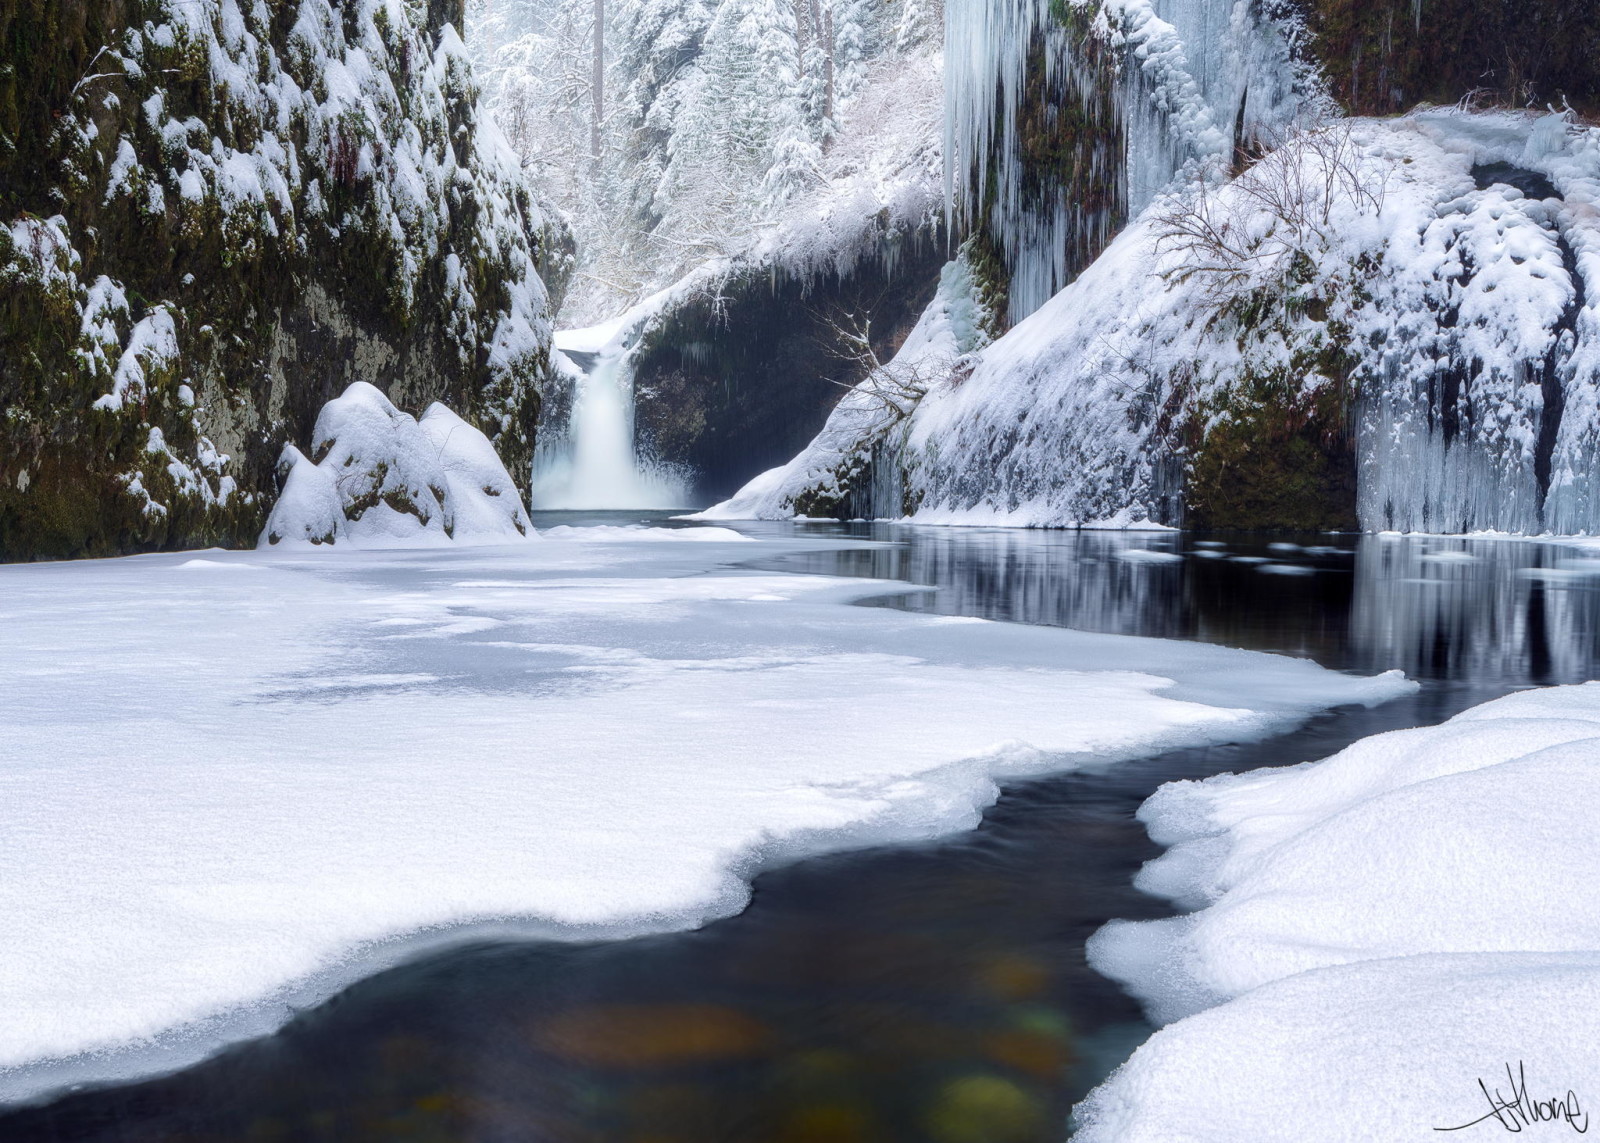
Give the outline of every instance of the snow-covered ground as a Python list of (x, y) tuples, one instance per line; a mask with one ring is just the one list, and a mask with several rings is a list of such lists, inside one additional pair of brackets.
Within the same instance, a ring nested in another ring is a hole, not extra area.
[(210, 552), (0, 568), (0, 916), (0, 1097), (14, 1098), (78, 1078), (129, 1074), (191, 1060), (221, 1041), (274, 1027), (290, 1010), (423, 945), (491, 931), (580, 936), (687, 927), (743, 907), (749, 876), (762, 864), (829, 847), (935, 835), (972, 826), (1000, 778), (1269, 733), (1330, 704), (1383, 701), (1413, 686), (1396, 675), (1356, 679), (1301, 661), (1205, 646), (850, 607), (876, 583), (740, 570), (736, 563), (839, 540), (750, 540), (723, 529), (633, 531), (566, 529), (508, 547)]
[(1600, 916), (1591, 904), (1600, 870), (1600, 683), (1518, 693), (1469, 710), (1441, 725), (1364, 739), (1324, 762), (1164, 786), (1139, 812), (1156, 840), (1173, 846), (1139, 875), (1141, 887), (1199, 911), (1167, 921), (1110, 924), (1090, 942), (1091, 963), (1141, 995), (1155, 1020), (1172, 1021), (1081, 1106), (1084, 1142), (1413, 1140), (1490, 1116), (1481, 1130), (1566, 1129), (1565, 1113), (1593, 1099), (1600, 1062), (1593, 1017), (1600, 1000)]

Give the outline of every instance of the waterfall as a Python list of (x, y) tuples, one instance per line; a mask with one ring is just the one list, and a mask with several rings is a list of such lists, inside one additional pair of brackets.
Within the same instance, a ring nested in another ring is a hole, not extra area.
[(634, 401), (631, 365), (626, 350), (612, 343), (599, 350), (578, 383), (569, 421), (564, 433), (547, 433), (552, 439), (542, 440), (535, 460), (532, 499), (535, 509), (661, 509), (689, 507), (687, 482), (668, 466), (640, 460), (634, 442)]

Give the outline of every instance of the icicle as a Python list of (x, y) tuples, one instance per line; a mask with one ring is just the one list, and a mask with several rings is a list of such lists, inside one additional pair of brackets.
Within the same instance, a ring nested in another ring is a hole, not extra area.
[[(1017, 322), (1062, 288), (1106, 242), (1124, 215), (1137, 213), (1191, 163), (1214, 163), (1232, 152), (1231, 126), (1248, 90), (1247, 122), (1252, 131), (1293, 117), (1297, 78), (1281, 28), (1232, 0), (1064, 0), (1077, 31), (1052, 14), (1050, 0), (950, 0), (946, 7), (945, 205), (950, 222), (970, 226), (982, 223), (999, 244), (1009, 272), (1011, 319)], [(1094, 206), (1037, 190), (1040, 172), (1029, 171), (1018, 119), (1035, 77), (1047, 93), (1060, 91), (1082, 107), (1108, 95), (1113, 114), (1090, 152), (1091, 177), (1105, 192)], [(1044, 76), (1029, 76), (1030, 58), (1040, 62)]]

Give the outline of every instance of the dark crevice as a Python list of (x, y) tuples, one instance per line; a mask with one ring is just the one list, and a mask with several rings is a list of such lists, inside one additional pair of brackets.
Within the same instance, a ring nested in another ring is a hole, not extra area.
[(1504, 162), (1474, 165), (1471, 172), (1479, 190), (1486, 190), (1495, 185), (1505, 185), (1515, 188), (1530, 199), (1541, 200), (1562, 197), (1554, 185), (1542, 174)]

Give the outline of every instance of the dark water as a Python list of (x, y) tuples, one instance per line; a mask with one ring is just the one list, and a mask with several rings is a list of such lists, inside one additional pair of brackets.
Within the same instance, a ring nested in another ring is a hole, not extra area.
[[(1229, 538), (1224, 556), (1200, 557), (1194, 537), (815, 526), (884, 542), (877, 546), (779, 561), (788, 570), (871, 576), (939, 586), (938, 592), (891, 593), (874, 604), (1208, 641), (1310, 656), (1331, 667), (1367, 672), (1399, 666), (1425, 682), (1419, 695), (1377, 709), (1336, 711), (1268, 743), (1192, 750), (1009, 788), (976, 832), (943, 843), (829, 856), (763, 874), (747, 912), (692, 933), (590, 945), (497, 942), (430, 956), (363, 981), (270, 1036), (163, 1079), (76, 1093), (0, 1117), (0, 1140), (500, 1140), (1003, 1143), (1062, 1139), (1072, 1104), (1149, 1033), (1135, 1006), (1084, 964), (1083, 940), (1108, 918), (1159, 916), (1164, 908), (1130, 889), (1133, 872), (1156, 852), (1131, 814), (1162, 781), (1320, 757), (1367, 733), (1431, 722), (1519, 686), (1584, 680), (1596, 672), (1600, 577), (1574, 550), (1516, 542), (1306, 536), (1297, 551)], [(1178, 562), (1126, 557), (1131, 548), (1185, 554)]]

